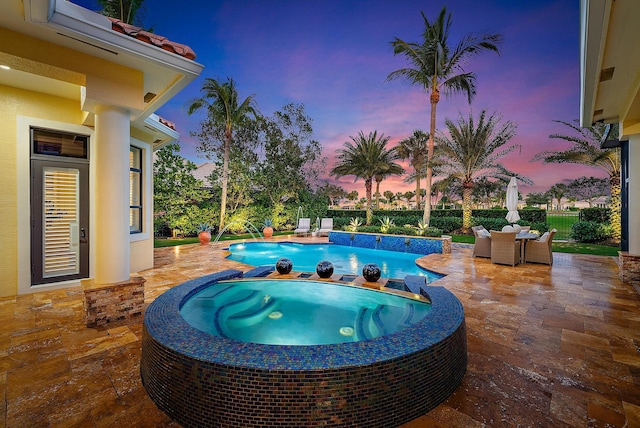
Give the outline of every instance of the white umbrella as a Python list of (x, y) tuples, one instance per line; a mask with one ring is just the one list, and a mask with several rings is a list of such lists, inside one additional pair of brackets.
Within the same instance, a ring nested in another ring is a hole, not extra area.
[(506, 220), (511, 223), (517, 222), (520, 218), (519, 214), (517, 210), (518, 198), (518, 187), (516, 177), (512, 177), (508, 185), (506, 195), (506, 204), (508, 211), (506, 216)]

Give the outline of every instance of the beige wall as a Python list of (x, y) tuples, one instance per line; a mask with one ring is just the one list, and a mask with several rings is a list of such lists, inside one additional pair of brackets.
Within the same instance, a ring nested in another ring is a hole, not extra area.
[[(18, 176), (18, 166), (19, 150), (26, 151), (28, 159), (29, 146), (19, 146), (17, 131), (17, 117), (24, 116), (46, 118), (50, 120), (78, 125), (82, 119), (82, 113), (78, 108), (78, 102), (0, 85), (0, 91), (2, 98), (0, 105), (0, 145), (3, 154), (0, 161), (0, 215), (3, 231), (0, 235), (0, 279), (0, 296), (8, 296), (17, 294), (18, 288), (18, 240), (28, 240), (30, 236), (19, 236), (18, 227), (18, 198), (26, 198), (27, 202), (30, 195), (24, 194), (24, 186), (21, 186), (21, 194), (18, 193), (19, 179), (23, 185), (25, 180), (29, 181), (29, 176)], [(22, 165), (22, 171), (26, 165)]]
[[(27, 291), (36, 291), (24, 282), (30, 280), (29, 207), (29, 160), (30, 152), (28, 130), (29, 124), (76, 132), (92, 133), (92, 129), (81, 125), (85, 114), (80, 108), (78, 100), (71, 100), (11, 87), (0, 86), (0, 145), (2, 152), (0, 159), (0, 212), (3, 231), (0, 235), (0, 279), (0, 297), (16, 295)], [(144, 233), (131, 236), (131, 272), (136, 272), (153, 267), (153, 248), (152, 175), (150, 135), (140, 132), (134, 132), (137, 138), (132, 139), (133, 144), (143, 148), (144, 158), (143, 189), (150, 191), (144, 197)], [(77, 285), (77, 280), (37, 288), (55, 288)], [(90, 252), (90, 273), (93, 274), (95, 241)], [(92, 185), (90, 189), (91, 199), (90, 205), (94, 207), (95, 192)], [(90, 180), (93, 184), (97, 179), (90, 165)], [(94, 227), (94, 210), (91, 210), (91, 227)], [(90, 142), (96, 144), (95, 137)]]

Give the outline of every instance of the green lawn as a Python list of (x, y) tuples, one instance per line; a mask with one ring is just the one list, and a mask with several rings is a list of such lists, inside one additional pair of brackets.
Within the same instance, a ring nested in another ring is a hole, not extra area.
[[(580, 243), (558, 242), (553, 242), (552, 247), (554, 252), (573, 253), (598, 255), (609, 256), (618, 256), (619, 247), (613, 247), (601, 245)], [(158, 239), (154, 240), (154, 247), (158, 248), (163, 247), (199, 243), (197, 236), (192, 238), (174, 239)], [(452, 242), (457, 243), (461, 243), (474, 244), (474, 236), (456, 235), (452, 235)], [(239, 240), (244, 239), (252, 239), (251, 234), (243, 234), (239, 235), (223, 235), (219, 241)], [(286, 232), (274, 232), (274, 235), (289, 235), (294, 232), (288, 231)]]
[(577, 212), (564, 212), (562, 213), (548, 213), (546, 217), (548, 226), (549, 224), (549, 230), (555, 228), (557, 231), (554, 239), (558, 239), (565, 240), (570, 239), (570, 236), (573, 223), (577, 222), (580, 219)]

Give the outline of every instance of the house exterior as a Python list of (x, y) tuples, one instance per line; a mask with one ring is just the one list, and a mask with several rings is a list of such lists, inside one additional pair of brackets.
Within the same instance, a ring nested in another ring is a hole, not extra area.
[(596, 122), (619, 124), (619, 141), (606, 141), (602, 143), (610, 146), (621, 146), (622, 174), (621, 178), (622, 216), (622, 250), (620, 254), (620, 277), (626, 281), (640, 281), (640, 216), (636, 213), (640, 213), (640, 40), (638, 36), (638, 24), (640, 24), (640, 3), (636, 0), (580, 0), (581, 39), (580, 54), (581, 93), (580, 112), (581, 125), (586, 126)]
[(78, 285), (90, 279), (99, 285), (128, 282), (132, 273), (153, 267), (152, 151), (175, 140), (180, 136), (170, 123), (153, 113), (197, 77), (203, 69), (190, 48), (90, 11), (65, 0), (3, 0), (0, 4), (0, 144), (3, 153), (0, 159), (0, 215), (3, 232), (0, 237), (0, 296), (9, 296), (48, 289)]

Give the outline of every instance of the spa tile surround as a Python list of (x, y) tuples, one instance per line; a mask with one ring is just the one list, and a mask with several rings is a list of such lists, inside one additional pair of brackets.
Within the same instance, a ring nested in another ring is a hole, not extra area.
[(462, 306), (455, 296), (442, 287), (430, 286), (428, 292), (434, 303), (429, 315), (415, 324), (394, 334), (363, 342), (313, 346), (282, 346), (245, 343), (207, 334), (192, 327), (178, 314), (181, 302), (216, 281), (243, 277), (242, 271), (229, 270), (184, 283), (159, 296), (146, 312), (141, 367), (143, 383), (149, 394), (159, 407), (184, 426), (249, 427), (307, 427), (331, 425), (387, 428), (407, 422), (434, 408), (454, 391), (462, 380), (467, 366), (466, 332)]

